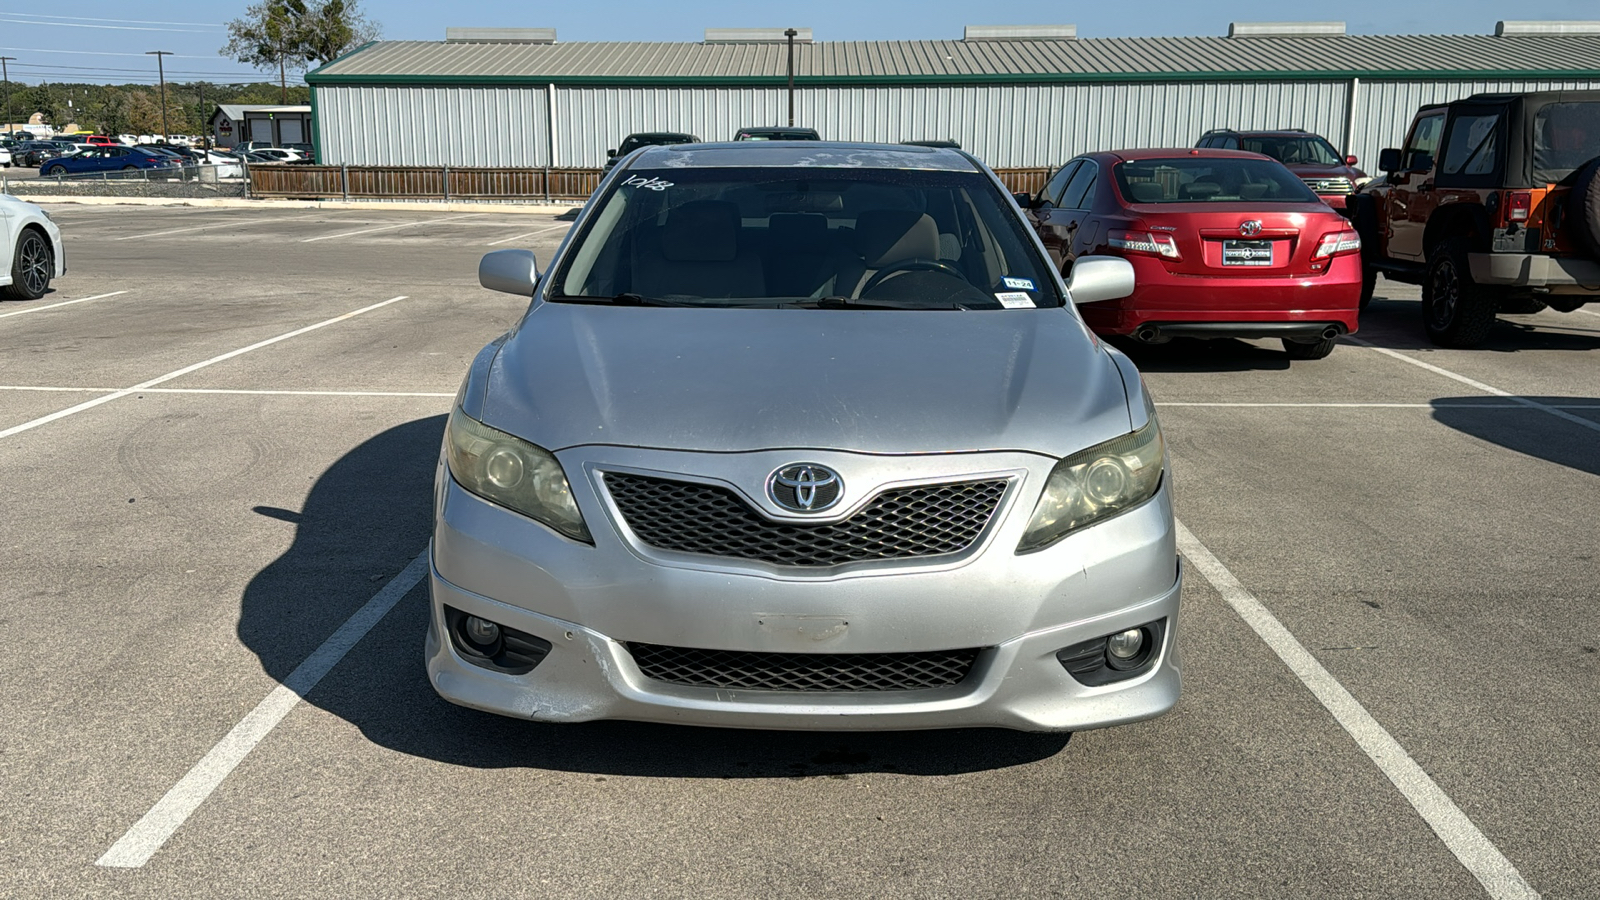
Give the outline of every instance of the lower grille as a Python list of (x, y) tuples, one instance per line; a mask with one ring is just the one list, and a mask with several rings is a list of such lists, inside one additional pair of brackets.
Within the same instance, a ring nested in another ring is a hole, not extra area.
[(959, 684), (970, 672), (980, 650), (976, 649), (903, 653), (823, 654), (779, 653), (710, 650), (639, 643), (625, 644), (644, 676), (657, 681), (690, 686), (761, 691), (804, 692), (877, 692), (923, 690)]
[(860, 561), (923, 557), (956, 553), (970, 547), (988, 524), (1006, 490), (1007, 480), (957, 482), (887, 490), (877, 495), (862, 509), (843, 521), (823, 524), (776, 522), (763, 517), (727, 488), (608, 471), (604, 476), (606, 487), (631, 530), (646, 544), (667, 550), (764, 561), (779, 565), (817, 567)]

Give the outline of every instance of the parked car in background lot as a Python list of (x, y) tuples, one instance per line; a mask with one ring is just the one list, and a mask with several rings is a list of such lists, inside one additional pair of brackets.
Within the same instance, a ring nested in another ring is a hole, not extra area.
[(734, 141), (786, 141), (803, 140), (816, 141), (821, 139), (817, 131), (811, 128), (768, 126), (753, 126), (739, 129), (733, 138)]
[(1279, 338), (1291, 359), (1318, 359), (1330, 354), (1339, 335), (1357, 331), (1361, 282), (1360, 241), (1348, 220), (1325, 204), (1285, 166), (1260, 154), (1208, 149), (1148, 149), (1085, 154), (1057, 170), (1037, 197), (1017, 196), (1054, 261), (1066, 272), (1083, 256), (1108, 254), (1126, 257), (1136, 269), (1136, 288), (1128, 298), (1083, 306), (1083, 317), (1098, 334), (1131, 336), (1145, 343), (1162, 343), (1173, 337), (1216, 338)]
[(13, 165), (30, 168), (41, 168), (47, 160), (56, 158), (62, 154), (61, 145), (45, 141), (34, 141), (30, 140), (17, 144), (12, 151), (13, 157)]
[(1448, 347), (1474, 347), (1486, 340), (1498, 313), (1531, 313), (1547, 307), (1569, 313), (1600, 295), (1600, 91), (1563, 91), (1520, 94), (1480, 94), (1452, 103), (1423, 106), (1415, 115), (1402, 149), (1384, 149), (1379, 157), (1385, 180), (1352, 199), (1352, 217), (1366, 245), (1367, 282), (1364, 297), (1370, 297), (1376, 276), (1422, 285), (1424, 328), (1431, 342)]
[(10, 168), (13, 164), (13, 154), (11, 148), (4, 146), (0, 146), (0, 167)]
[(648, 132), (629, 134), (616, 149), (608, 149), (604, 168), (607, 172), (622, 158), (635, 150), (645, 146), (673, 145), (700, 142), (700, 137), (687, 133), (665, 132)]
[(1222, 129), (1207, 132), (1195, 146), (1202, 148), (1241, 150), (1265, 155), (1278, 161), (1299, 177), (1327, 204), (1337, 209), (1345, 207), (1347, 197), (1368, 180), (1366, 174), (1356, 167), (1358, 159), (1352, 155), (1341, 157), (1329, 142), (1319, 135), (1296, 129), (1245, 131)]
[(907, 140), (899, 142), (903, 145), (920, 146), (934, 148), (961, 149), (959, 142), (951, 139), (924, 139), (922, 140)]
[(176, 156), (151, 150), (117, 146), (113, 147), (92, 147), (70, 156), (65, 156), (46, 162), (41, 174), (52, 176), (71, 175), (94, 172), (125, 171), (181, 167), (181, 160)]
[(250, 151), (253, 161), (257, 158), (263, 161), (288, 163), (301, 161), (307, 158), (296, 150), (278, 147), (268, 147)]
[(839, 730), (992, 726), (1035, 731), (1070, 731), (1153, 718), (1176, 703), (1181, 683), (1174, 652), (1181, 581), (1163, 442), (1153, 407), (1131, 362), (1090, 335), (1070, 304), (1125, 295), (1133, 282), (1125, 260), (1083, 258), (1064, 286), (992, 172), (958, 151), (862, 144), (646, 147), (593, 198), (543, 278), (527, 250), (490, 253), (478, 270), (487, 288), (536, 297), (519, 324), (474, 360), (448, 422), (437, 487), (427, 654), (430, 683), (451, 702), (526, 719), (567, 722), (609, 718), (720, 726)]
[(0, 194), (0, 265), (0, 300), (33, 300), (44, 296), (52, 280), (67, 274), (60, 230), (41, 207), (6, 194)]

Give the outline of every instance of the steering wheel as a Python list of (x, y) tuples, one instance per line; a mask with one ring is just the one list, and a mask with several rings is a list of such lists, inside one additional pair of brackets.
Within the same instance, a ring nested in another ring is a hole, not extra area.
[(925, 258), (908, 258), (891, 264), (877, 271), (860, 290), (859, 295), (865, 296), (891, 276), (900, 272), (915, 271), (937, 271), (966, 281), (966, 275), (953, 265), (945, 261)]

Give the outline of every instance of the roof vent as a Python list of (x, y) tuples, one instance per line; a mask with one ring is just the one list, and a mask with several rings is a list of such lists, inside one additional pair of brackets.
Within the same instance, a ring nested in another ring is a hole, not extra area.
[(1346, 22), (1336, 22), (1238, 22), (1230, 23), (1228, 37), (1234, 38), (1330, 37), (1346, 35)]
[(1013, 41), (1036, 40), (1075, 40), (1077, 36), (1075, 23), (1061, 25), (991, 25), (987, 26), (965, 25), (963, 41)]
[(1600, 21), (1569, 21), (1502, 21), (1496, 23), (1495, 36), (1589, 36), (1600, 35)]
[(446, 27), (446, 43), (510, 43), (533, 44), (552, 44), (556, 42), (556, 28), (489, 28), (467, 27)]
[[(704, 34), (704, 43), (784, 43), (788, 40), (785, 34), (786, 28), (706, 28)], [(797, 43), (811, 43), (813, 39), (812, 28), (796, 28), (797, 34), (795, 39)]]

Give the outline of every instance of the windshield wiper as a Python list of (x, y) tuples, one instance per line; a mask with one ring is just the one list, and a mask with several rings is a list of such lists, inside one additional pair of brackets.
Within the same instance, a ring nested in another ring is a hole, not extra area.
[(855, 299), (843, 296), (831, 295), (794, 304), (797, 308), (825, 309), (901, 310), (930, 310), (961, 309), (959, 305), (939, 306), (941, 305), (912, 306), (874, 302), (869, 300)]
[(670, 307), (688, 305), (681, 302), (649, 297), (634, 292), (626, 292), (611, 296), (551, 295), (551, 301), (584, 304), (605, 304), (623, 306), (649, 306)]

